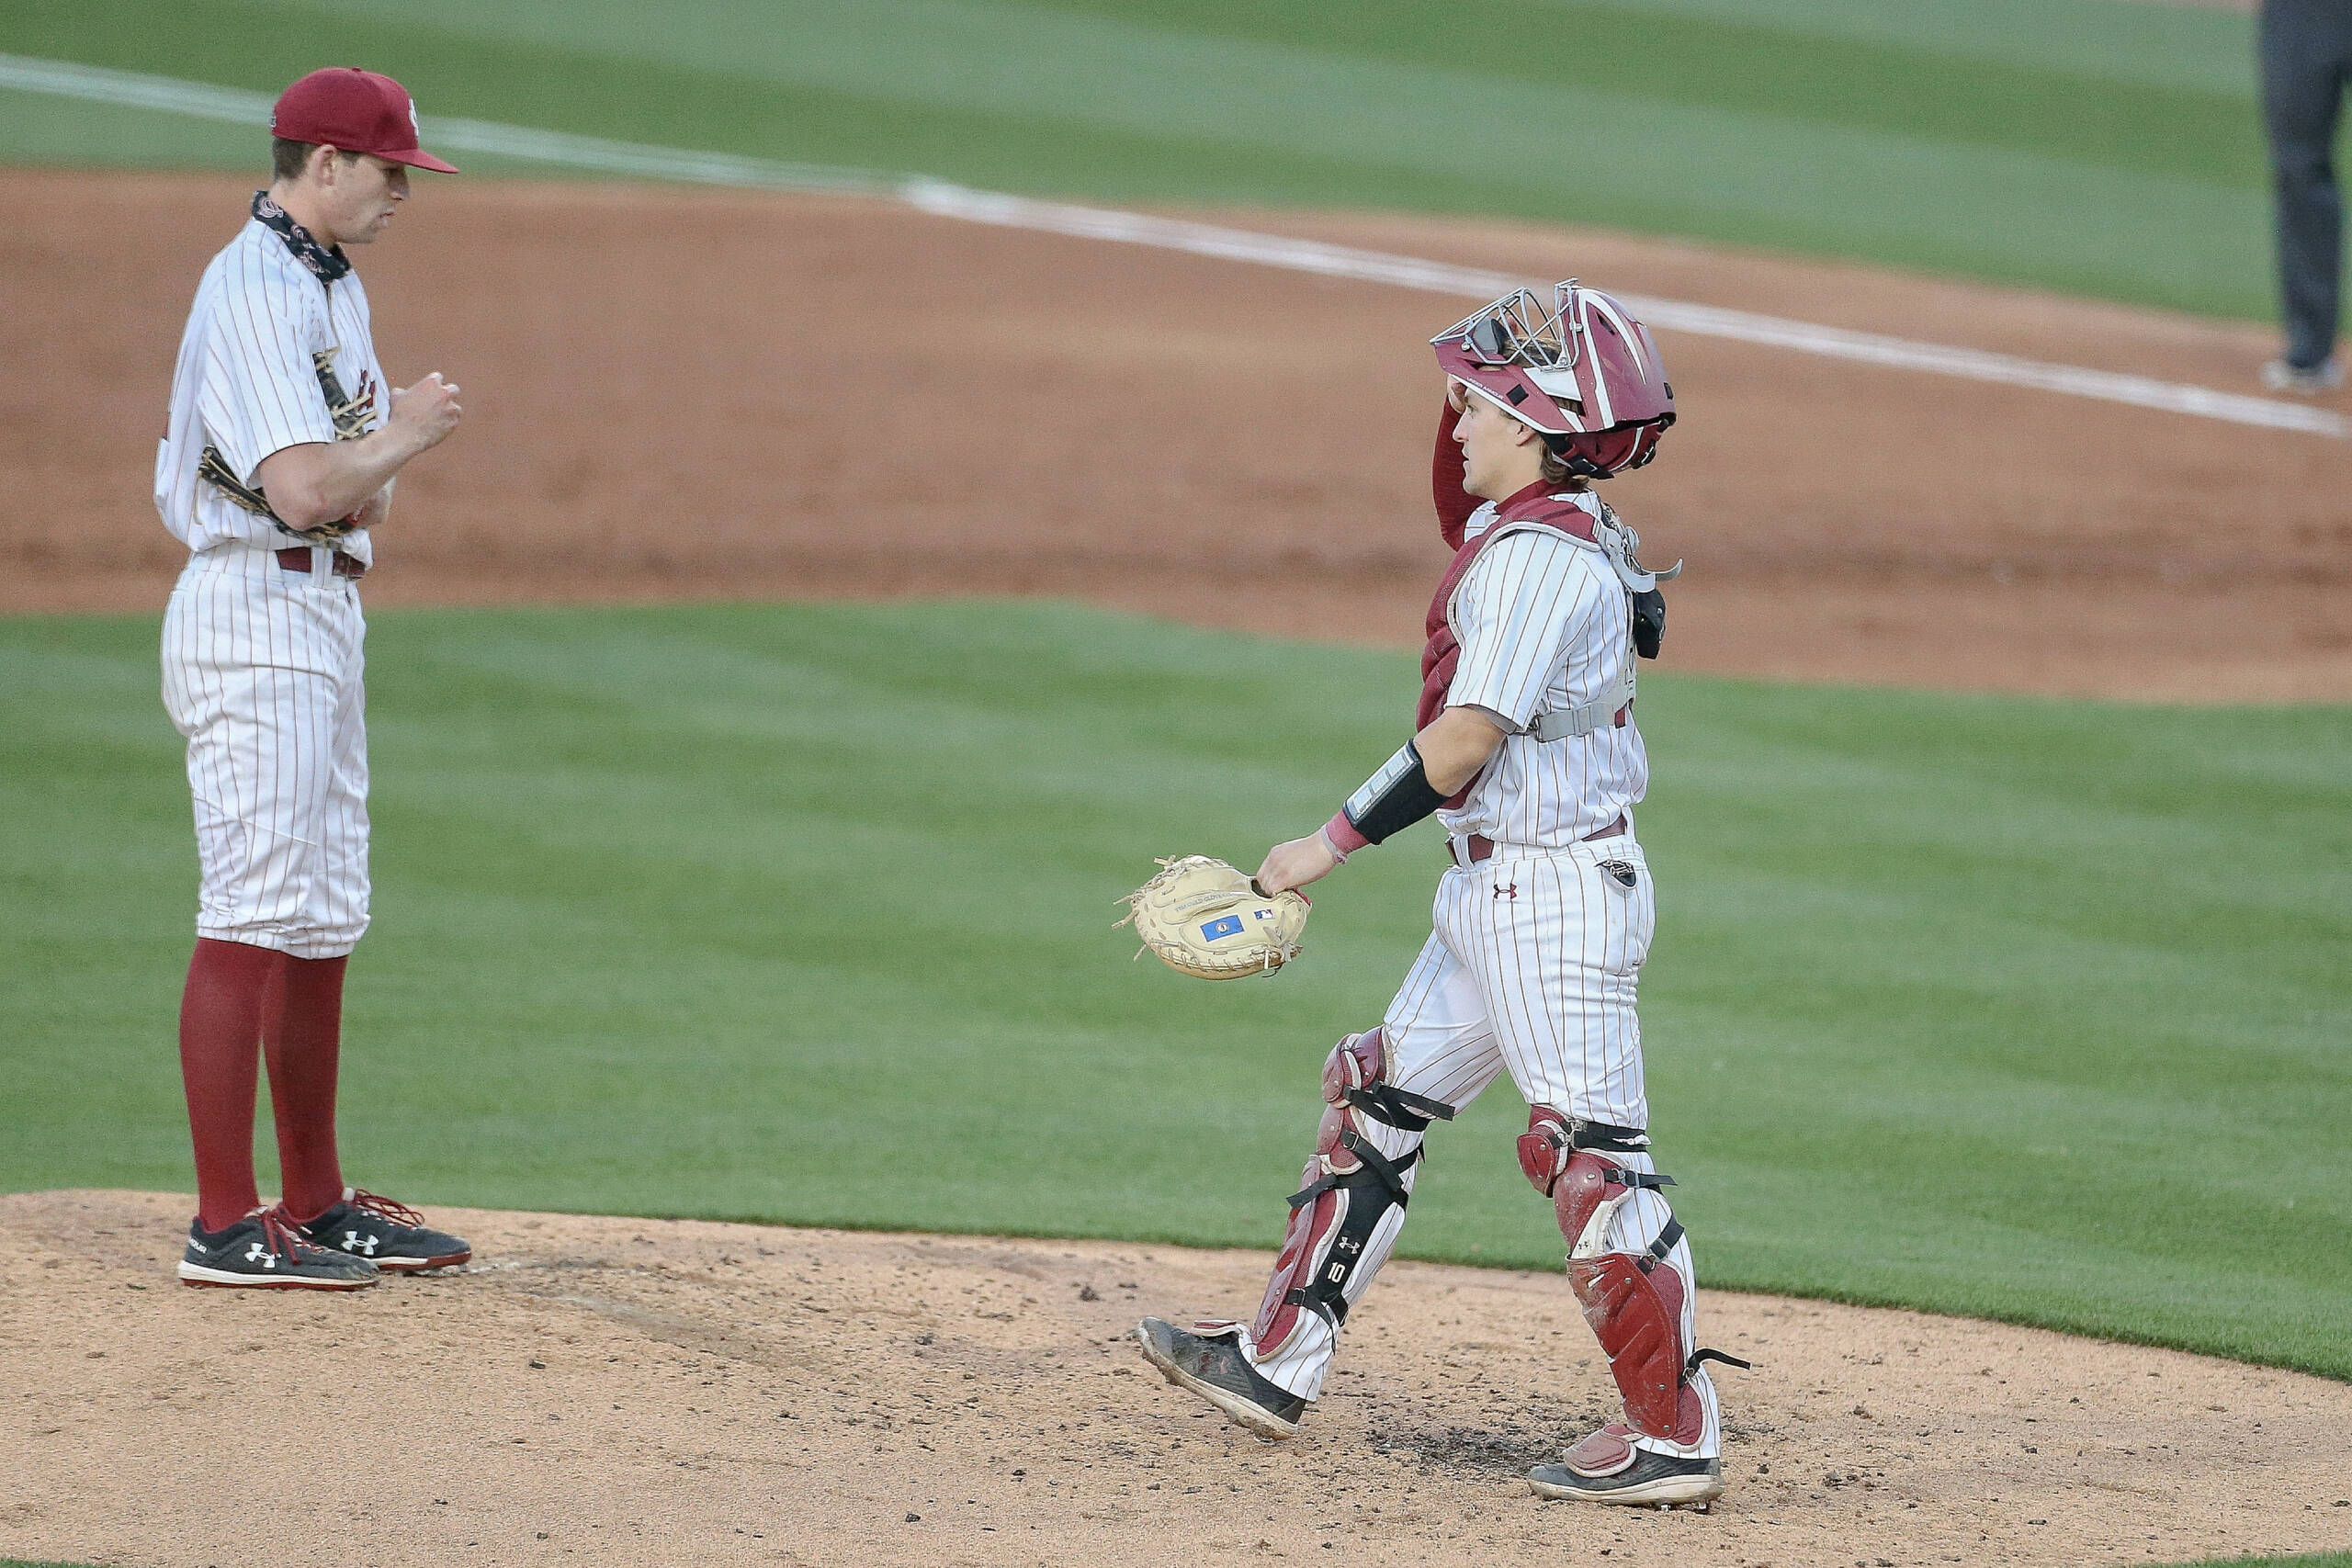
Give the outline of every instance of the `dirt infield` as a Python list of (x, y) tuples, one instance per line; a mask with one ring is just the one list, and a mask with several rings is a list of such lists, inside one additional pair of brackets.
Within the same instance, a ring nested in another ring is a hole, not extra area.
[(14, 1372), (0, 1398), (16, 1476), (0, 1506), (0, 1554), (158, 1564), (664, 1563), (1156, 1564), (1286, 1558), (1442, 1567), (1564, 1560), (1739, 1568), (1997, 1562), (2075, 1567), (2352, 1544), (2340, 1443), (2352, 1424), (2352, 1387), (2214, 1360), (1960, 1320), (1715, 1292), (1704, 1303), (1706, 1337), (1758, 1363), (1726, 1374), (1730, 1493), (1711, 1515), (1594, 1509), (1532, 1498), (1520, 1472), (1608, 1414), (1612, 1391), (1561, 1278), (1396, 1263), (1351, 1323), (1343, 1367), (1295, 1443), (1264, 1446), (1159, 1382), (1123, 1337), (1140, 1314), (1245, 1310), (1263, 1280), (1264, 1254), (483, 1213), (446, 1213), (481, 1249), (464, 1273), (339, 1297), (180, 1290), (168, 1271), (190, 1201), (167, 1195), (84, 1191), (0, 1198), (0, 1344)]
[[(1191, 256), (957, 223), (870, 200), (468, 179), (429, 183), (389, 240), (362, 256), (387, 364), (398, 380), (440, 367), (466, 387), (468, 426), (408, 476), (368, 591), (376, 604), (584, 598), (1046, 592), (1283, 633), (1408, 643), (1442, 555), (1426, 519), (1426, 454), (1435, 424), (1435, 376), (1422, 341), (1464, 308), (1456, 299)], [(2352, 445), (1668, 333), (1662, 342), (1686, 415), (1657, 466), (1610, 489), (1657, 558), (1691, 561), (1675, 598), (1671, 666), (1742, 674), (2203, 700), (2352, 700)], [(174, 348), (197, 272), (239, 221), (248, 184), (230, 177), (0, 173), (0, 611), (159, 608), (180, 557), (146, 497)], [(1219, 213), (1249, 226), (1928, 339), (2244, 390), (2272, 346), (2263, 331), (1870, 270), (1525, 225), (1397, 218)]]

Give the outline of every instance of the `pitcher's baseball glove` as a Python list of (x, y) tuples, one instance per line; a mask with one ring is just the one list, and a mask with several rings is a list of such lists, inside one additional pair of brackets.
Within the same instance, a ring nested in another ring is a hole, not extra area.
[(1158, 861), (1164, 870), (1124, 899), (1131, 913), (1116, 926), (1133, 924), (1146, 949), (1180, 972), (1205, 979), (1224, 980), (1272, 972), (1302, 952), (1298, 940), (1309, 911), (1308, 899), (1295, 890), (1268, 897), (1258, 892), (1251, 878), (1222, 860), (1194, 855)]

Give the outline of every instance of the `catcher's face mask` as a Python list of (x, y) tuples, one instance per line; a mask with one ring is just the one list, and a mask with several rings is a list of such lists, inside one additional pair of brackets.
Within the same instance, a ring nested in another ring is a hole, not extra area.
[(1464, 354), (1476, 364), (1496, 367), (1545, 367), (1574, 364), (1577, 352), (1575, 333), (1564, 330), (1562, 323), (1577, 285), (1571, 280), (1556, 287), (1554, 306), (1547, 310), (1532, 289), (1521, 288), (1481, 309), (1431, 341), (1434, 344), (1458, 338)]
[[(1521, 288), (1483, 307), (1431, 340), (1442, 368), (1464, 387), (1548, 437), (1580, 437), (1637, 425), (1663, 426), (1673, 418), (1673, 399), (1649, 333), (1617, 299), (1568, 279), (1553, 287), (1548, 301), (1535, 290)], [(1601, 465), (1611, 473), (1629, 464), (1603, 460)]]

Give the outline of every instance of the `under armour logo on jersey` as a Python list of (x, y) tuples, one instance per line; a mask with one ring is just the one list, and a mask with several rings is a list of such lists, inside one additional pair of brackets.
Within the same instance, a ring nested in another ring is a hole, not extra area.
[(256, 1241), (251, 1247), (246, 1256), (246, 1261), (259, 1263), (264, 1269), (274, 1269), (277, 1261), (277, 1256), (275, 1252), (266, 1249), (260, 1242)]
[(342, 1247), (345, 1250), (373, 1257), (378, 1245), (378, 1238), (362, 1235), (355, 1230), (346, 1230)]
[(1509, 885), (1493, 885), (1493, 895), (1498, 898), (1508, 897), (1515, 902), (1519, 892), (1515, 880)]

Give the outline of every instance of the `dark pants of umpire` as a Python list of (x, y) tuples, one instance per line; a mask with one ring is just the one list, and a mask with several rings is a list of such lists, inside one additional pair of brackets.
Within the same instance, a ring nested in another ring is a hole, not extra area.
[(2315, 369), (2332, 356), (2338, 331), (2342, 235), (2342, 201), (2334, 168), (2333, 149), (2344, 92), (2352, 76), (2352, 0), (2263, 0), (2259, 28), (2259, 51), (2266, 126), (2270, 148), (2288, 362), (2298, 368)]

